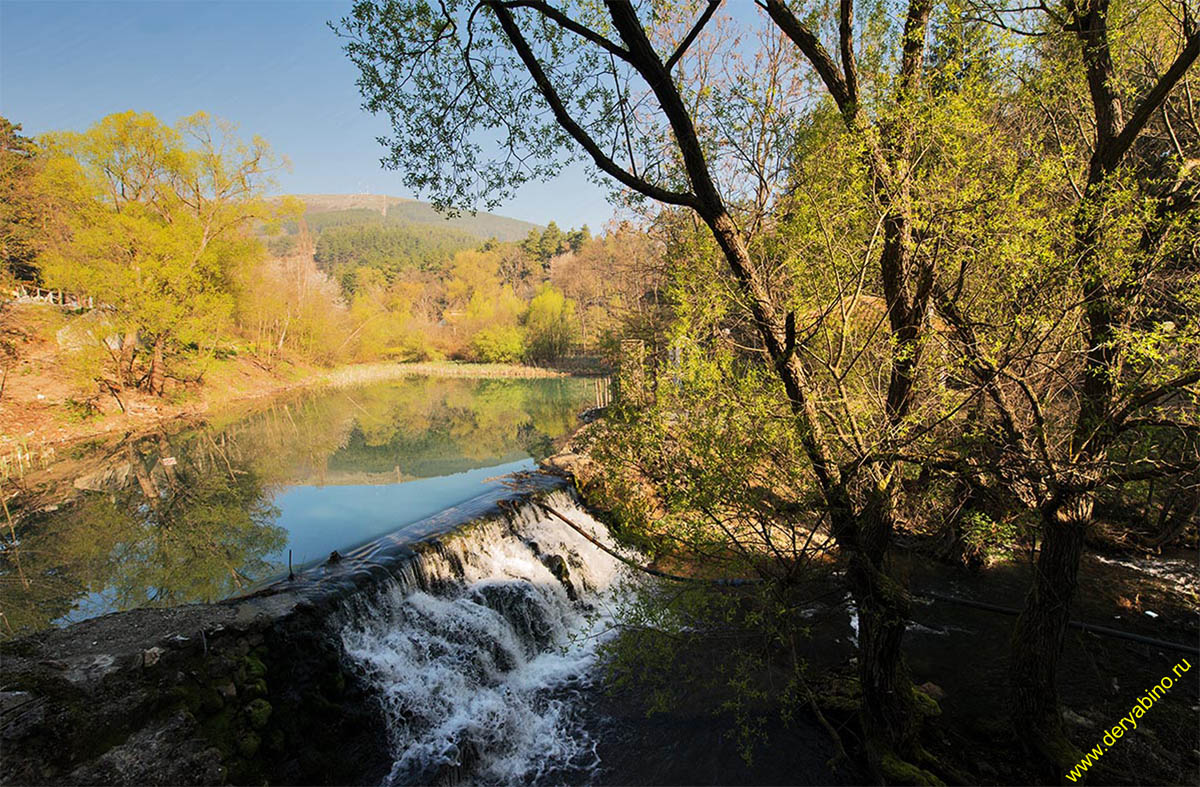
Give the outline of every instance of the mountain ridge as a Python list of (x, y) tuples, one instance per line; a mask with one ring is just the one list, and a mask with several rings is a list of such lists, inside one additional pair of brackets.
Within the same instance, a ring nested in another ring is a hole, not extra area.
[(543, 231), (544, 227), (534, 223), (482, 211), (477, 213), (448, 218), (437, 212), (430, 203), (419, 200), (388, 195), (364, 194), (296, 194), (284, 195), (300, 200), (305, 206), (305, 215), (324, 223), (343, 214), (348, 218), (353, 214), (368, 211), (379, 216), (375, 221), (398, 225), (433, 225), (460, 230), (482, 240), (494, 238), (503, 242), (523, 240), (531, 230)]

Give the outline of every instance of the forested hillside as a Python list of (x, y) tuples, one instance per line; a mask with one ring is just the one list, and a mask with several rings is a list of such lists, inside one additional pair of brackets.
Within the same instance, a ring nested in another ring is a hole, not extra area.
[(481, 240), (492, 238), (502, 241), (515, 241), (526, 237), (530, 231), (541, 227), (532, 223), (484, 212), (468, 213), (449, 218), (435, 210), (429, 203), (383, 195), (368, 195), (299, 194), (294, 196), (304, 204), (306, 218), (312, 227), (318, 229), (338, 223), (378, 223), (399, 226), (426, 224), (455, 229)]

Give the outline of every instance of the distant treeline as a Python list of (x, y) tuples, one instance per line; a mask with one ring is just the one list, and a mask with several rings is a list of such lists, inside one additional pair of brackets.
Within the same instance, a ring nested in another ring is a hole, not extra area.
[(352, 294), (356, 288), (355, 269), (363, 266), (377, 270), (390, 282), (404, 269), (441, 270), (448, 265), (456, 252), (477, 246), (478, 240), (465, 232), (433, 225), (390, 226), (374, 223), (360, 224), (334, 224), (324, 229), (317, 239), (314, 258), (319, 267), (339, 282), (346, 293)]

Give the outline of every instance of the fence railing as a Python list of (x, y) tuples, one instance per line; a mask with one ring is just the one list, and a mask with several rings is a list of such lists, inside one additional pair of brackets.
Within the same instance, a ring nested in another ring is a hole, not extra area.
[(612, 402), (612, 379), (609, 377), (594, 377), (593, 381), (595, 397), (595, 407), (600, 408), (609, 406)]
[(19, 285), (11, 289), (8, 293), (14, 301), (21, 303), (45, 303), (75, 310), (95, 308), (94, 298), (90, 296), (81, 296), (66, 292), (60, 289), (48, 289), (30, 285)]

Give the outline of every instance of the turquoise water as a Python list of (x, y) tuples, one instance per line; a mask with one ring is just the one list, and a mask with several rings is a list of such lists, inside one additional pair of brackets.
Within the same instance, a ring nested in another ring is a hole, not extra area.
[[(392, 532), (477, 496), (497, 483), (489, 480), (497, 476), (535, 468), (535, 462), (529, 458), (438, 477), (392, 484), (331, 486), (297, 486), (289, 488), (274, 499), (280, 511), (279, 521), (287, 523), (288, 549), (292, 550), (294, 565), (327, 558), (333, 550), (343, 550), (369, 541), (383, 534)], [(287, 558), (285, 554), (277, 552), (273, 559), (281, 563)]]
[(578, 413), (591, 403), (591, 384), (582, 380), (475, 380), (414, 377), (367, 386), (312, 393), (212, 419), (202, 427), (77, 448), (72, 456), (21, 480), (21, 491), (9, 501), (15, 528), (0, 535), (0, 625), (6, 637), (130, 608), (215, 600), (238, 594), (287, 571), (289, 552), (294, 566), (323, 559), (484, 493), (504, 474), (530, 468), (551, 450), (552, 442), (575, 428)]

